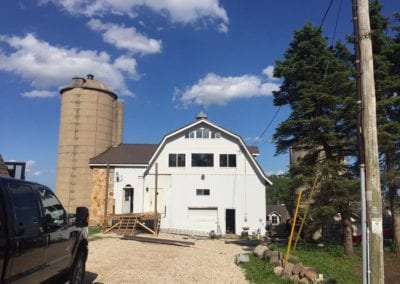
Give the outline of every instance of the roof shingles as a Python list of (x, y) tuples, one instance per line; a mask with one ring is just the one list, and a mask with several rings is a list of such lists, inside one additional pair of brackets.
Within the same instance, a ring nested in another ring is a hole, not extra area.
[[(120, 165), (127, 164), (131, 165), (134, 164), (148, 164), (151, 158), (155, 152), (159, 144), (118, 144), (120, 145), (110, 147), (105, 151), (97, 156), (90, 159), (90, 165), (122, 164)], [(254, 154), (258, 154), (258, 148), (253, 146), (248, 147), (250, 153)]]
[(89, 160), (91, 165), (102, 164), (100, 165), (109, 164), (148, 164), (149, 161), (158, 147), (158, 144), (120, 144), (117, 146), (113, 146), (107, 149), (106, 151)]

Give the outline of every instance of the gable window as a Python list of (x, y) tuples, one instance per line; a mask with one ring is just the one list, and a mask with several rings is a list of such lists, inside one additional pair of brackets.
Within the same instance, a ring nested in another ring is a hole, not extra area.
[(185, 154), (169, 154), (169, 167), (185, 167)]
[(209, 196), (210, 194), (210, 189), (196, 189), (196, 195), (205, 196)]
[(211, 133), (211, 137), (212, 139), (217, 138), (221, 138), (221, 136), (220, 132), (216, 132), (212, 131)]
[(267, 221), (271, 221), (271, 224), (276, 225), (278, 225), (280, 222), (280, 218), (281, 220), (280, 216), (274, 213), (271, 213), (273, 214), (267, 216)]
[(185, 133), (185, 137), (186, 139), (190, 138), (203, 139), (207, 139), (212, 138), (210, 139), (220, 138), (221, 136), (220, 132), (210, 130), (210, 129), (204, 127), (200, 127), (193, 130), (189, 131)]
[(213, 158), (213, 154), (209, 153), (194, 153), (190, 156), (192, 157), (192, 161), (191, 163), (192, 167), (213, 167), (214, 163), (213, 164), (214, 159)]
[(220, 154), (219, 159), (220, 157), (220, 167), (236, 167), (236, 155), (234, 154)]

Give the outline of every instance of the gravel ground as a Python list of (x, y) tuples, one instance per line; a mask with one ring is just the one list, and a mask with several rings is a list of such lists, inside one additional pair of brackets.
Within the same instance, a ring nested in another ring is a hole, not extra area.
[[(180, 236), (165, 234), (160, 234), (159, 238), (195, 241), (195, 246), (186, 247), (162, 244), (147, 243), (129, 240), (121, 240), (119, 235), (106, 235), (102, 238), (89, 242), (89, 255), (86, 267), (85, 283), (249, 283), (245, 279), (243, 270), (234, 263), (235, 255), (244, 251), (243, 247), (233, 244), (225, 244), (223, 240), (202, 240), (184, 239)], [(152, 237), (146, 234), (142, 237)]]

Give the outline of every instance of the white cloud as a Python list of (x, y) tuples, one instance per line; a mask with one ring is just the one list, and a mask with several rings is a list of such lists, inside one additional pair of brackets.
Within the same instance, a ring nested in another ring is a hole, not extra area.
[(27, 172), (31, 172), (32, 169), (36, 163), (37, 162), (33, 160), (30, 160), (26, 161), (26, 166), (25, 171)]
[(217, 31), (224, 33), (227, 33), (228, 31), (228, 26), (224, 23), (220, 23), (217, 28)]
[(246, 137), (244, 138), (245, 142), (249, 144), (258, 143), (264, 140), (264, 139), (258, 136), (254, 136), (256, 137)]
[(273, 76), (274, 68), (274, 66), (267, 66), (267, 67), (263, 69), (262, 73), (269, 79), (267, 80), (276, 80), (278, 79)]
[(109, 23), (103, 23), (97, 19), (91, 19), (88, 23), (88, 25), (92, 30), (102, 32), (103, 39), (104, 41), (113, 45), (120, 49), (125, 49), (135, 53), (147, 54), (158, 53), (161, 51), (161, 41), (149, 38), (138, 32), (136, 30), (134, 27), (127, 27), (120, 25)]
[(31, 83), (32, 86), (43, 91), (53, 88), (57, 88), (68, 84), (67, 78), (77, 75), (90, 74), (95, 74), (97, 78), (117, 93), (120, 94), (133, 96), (133, 93), (128, 90), (126, 84), (125, 75), (129, 75), (130, 78), (137, 78), (136, 63), (135, 58), (130, 58), (132, 63), (128, 64), (129, 57), (119, 57), (113, 62), (110, 57), (106, 52), (99, 52), (92, 50), (81, 50), (74, 48), (69, 48), (53, 46), (47, 42), (40, 40), (33, 34), (28, 34), (24, 37), (0, 35), (0, 44), (5, 43), (14, 50), (6, 53), (0, 49), (0, 70), (11, 72), (20, 76)]
[(269, 171), (265, 174), (268, 176), (275, 175), (282, 175), (286, 174), (286, 171), (282, 170), (277, 170), (275, 171)]
[(219, 0), (185, 0), (181, 1), (173, 0), (39, 0), (39, 4), (43, 5), (50, 2), (60, 7), (73, 15), (78, 15), (82, 14), (89, 17), (98, 16), (102, 16), (108, 13), (120, 15), (128, 15), (132, 17), (137, 16), (137, 10), (143, 7), (146, 7), (153, 11), (169, 18), (172, 22), (187, 23), (193, 23), (201, 19), (208, 19), (212, 21), (221, 21), (226, 24), (230, 21), (229, 20), (225, 9), (220, 5)]
[(213, 105), (225, 105), (230, 101), (234, 99), (252, 98), (262, 96), (268, 96), (272, 95), (272, 91), (276, 91), (279, 90), (279, 85), (274, 83), (264, 81), (262, 78), (252, 75), (246, 75), (235, 77), (222, 77), (214, 73), (210, 73), (198, 81), (195, 85), (188, 87), (183, 91), (176, 89), (173, 100), (180, 100), (183, 106), (187, 106), (191, 104), (195, 104), (204, 106)]
[(41, 176), (43, 172), (41, 170), (37, 170), (36, 167), (36, 161), (34, 160), (28, 160), (27, 162), (26, 160), (25, 171), (27, 173), (28, 177), (36, 176)]
[(56, 96), (56, 93), (51, 91), (43, 90), (32, 90), (34, 91), (25, 92), (21, 94), (21, 96), (29, 98), (47, 98)]

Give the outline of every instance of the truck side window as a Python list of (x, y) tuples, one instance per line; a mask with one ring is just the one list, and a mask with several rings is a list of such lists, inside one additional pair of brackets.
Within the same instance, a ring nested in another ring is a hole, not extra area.
[(62, 226), (65, 222), (65, 218), (66, 214), (64, 209), (63, 207), (53, 192), (52, 192), (48, 189), (40, 186), (39, 191), (40, 195), (43, 206), (44, 214), (45, 215), (47, 220), (51, 220), (51, 225), (57, 225)]
[(14, 230), (17, 235), (23, 235), (28, 236), (37, 235), (41, 230), (39, 205), (37, 197), (34, 193), (32, 188), (27, 185), (15, 183), (9, 183), (9, 191), (11, 196), (13, 211), (14, 209)]

